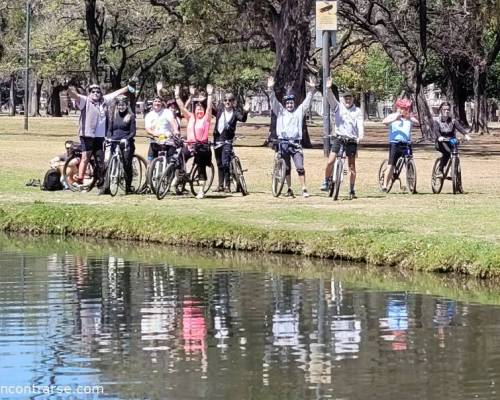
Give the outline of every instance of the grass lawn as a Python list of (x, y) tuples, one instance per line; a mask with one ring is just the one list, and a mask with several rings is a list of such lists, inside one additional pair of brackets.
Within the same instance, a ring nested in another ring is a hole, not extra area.
[[(161, 202), (152, 196), (99, 196), (95, 193), (45, 192), (24, 185), (29, 178), (42, 178), (51, 158), (64, 151), (64, 139), (76, 138), (77, 118), (31, 118), (29, 132), (24, 134), (22, 117), (0, 116), (0, 223), (3, 229), (54, 233), (79, 234), (209, 246), (294, 253), (341, 258), (420, 269), (459, 271), (484, 276), (500, 275), (500, 129), (493, 130), (494, 134), (486, 137), (473, 136), (473, 141), (463, 146), (461, 154), (464, 195), (452, 195), (450, 181), (446, 182), (440, 195), (433, 195), (429, 184), (431, 169), (437, 154), (432, 145), (417, 146), (414, 150), (418, 173), (418, 195), (408, 195), (396, 189), (388, 195), (380, 193), (377, 182), (378, 165), (387, 155), (385, 127), (376, 123), (368, 123), (364, 140), (357, 159), (357, 200), (347, 200), (347, 185), (343, 186), (340, 201), (334, 202), (318, 189), (323, 176), (325, 160), (321, 148), (305, 150), (305, 165), (310, 198), (273, 198), (270, 190), (271, 170), (274, 154), (270, 149), (261, 146), (269, 127), (260, 121), (250, 120), (238, 130), (246, 137), (238, 143), (236, 150), (242, 161), (251, 195), (244, 198), (237, 194), (211, 194), (201, 201), (190, 196), (168, 197)], [(136, 146), (139, 154), (146, 155), (148, 145), (141, 128)], [(321, 127), (313, 126), (310, 131), (313, 143), (321, 143)], [(292, 176), (295, 192), (300, 193), (295, 171)]]

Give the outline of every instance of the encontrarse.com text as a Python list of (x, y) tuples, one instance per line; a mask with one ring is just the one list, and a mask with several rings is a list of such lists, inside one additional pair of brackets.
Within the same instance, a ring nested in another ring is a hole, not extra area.
[(44, 394), (48, 395), (53, 394), (84, 394), (88, 395), (95, 394), (104, 394), (104, 390), (103, 386), (59, 386), (53, 385), (49, 386), (39, 385), (13, 386), (3, 385), (0, 388), (0, 394), (12, 394), (10, 395), (19, 394)]

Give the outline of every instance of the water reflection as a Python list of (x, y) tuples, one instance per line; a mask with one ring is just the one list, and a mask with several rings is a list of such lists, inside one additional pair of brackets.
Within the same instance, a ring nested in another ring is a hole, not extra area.
[[(497, 398), (496, 383), (500, 375), (500, 347), (496, 338), (500, 325), (500, 312), (496, 306), (478, 306), (448, 298), (419, 294), (405, 290), (382, 290), (366, 281), (367, 271), (354, 268), (334, 269), (313, 278), (285, 267), (287, 263), (299, 263), (299, 259), (283, 258), (278, 262), (250, 261), (260, 267), (242, 268), (242, 253), (213, 254), (200, 257), (165, 253), (163, 262), (130, 261), (115, 252), (92, 257), (83, 252), (68, 253), (62, 250), (52, 254), (42, 251), (37, 256), (5, 250), (0, 256), (0, 386), (33, 384), (52, 386), (103, 385), (105, 394), (102, 398), (201, 399), (356, 399), (367, 398), (400, 399), (404, 389), (406, 398), (446, 399)], [(28, 398), (32, 396), (0, 393), (0, 398)], [(372, 282), (379, 283), (380, 275), (374, 274)], [(203, 268), (203, 258), (211, 268)]]

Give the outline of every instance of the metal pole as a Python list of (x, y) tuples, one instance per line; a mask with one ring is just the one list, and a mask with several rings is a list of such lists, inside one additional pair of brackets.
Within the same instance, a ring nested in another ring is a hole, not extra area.
[(30, 23), (31, 9), (30, 0), (26, 0), (26, 53), (25, 58), (26, 56), (25, 87), (24, 112), (24, 130), (28, 130), (29, 124), (28, 126), (29, 102), (29, 69), (30, 47)]
[(328, 103), (326, 99), (327, 95), (326, 81), (330, 74), (330, 31), (323, 31), (322, 40), (322, 62), (323, 84), (323, 118), (324, 134), (323, 145), (324, 153), (325, 157), (328, 157), (330, 152), (330, 140), (329, 136), (331, 132), (330, 121), (330, 108)]

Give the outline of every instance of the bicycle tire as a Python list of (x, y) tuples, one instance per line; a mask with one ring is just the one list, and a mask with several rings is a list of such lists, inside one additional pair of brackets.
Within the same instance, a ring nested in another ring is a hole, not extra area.
[(452, 172), (452, 184), (453, 194), (459, 194), (463, 193), (463, 189), (461, 179), (461, 170), (460, 161), (458, 157), (454, 158), (453, 158), (451, 162), (452, 164), (451, 168)]
[(436, 176), (439, 171), (439, 166), (441, 161), (441, 157), (440, 157), (436, 159), (436, 160), (433, 167), (431, 179), (431, 187), (434, 194), (438, 194), (441, 192), (444, 182), (445, 176), (444, 176), (440, 178), (436, 177)]
[(72, 179), (69, 179), (69, 174), (71, 173), (71, 169), (70, 165), (73, 160), (82, 158), (78, 154), (73, 154), (68, 158), (63, 167), (63, 178), (67, 187), (74, 192), (81, 192), (83, 191), (90, 192), (95, 185), (97, 181), (97, 177), (95, 173), (96, 169), (95, 159), (92, 156), (88, 164), (86, 174), (85, 176), (88, 176), (81, 185), (76, 183), (72, 182)]
[(240, 160), (236, 155), (231, 161), (231, 167), (233, 174), (233, 178), (235, 182), (237, 187), (240, 191), (243, 196), (247, 196), (249, 194), (244, 176), (243, 171)]
[(342, 181), (343, 167), (343, 162), (337, 158), (336, 163), (336, 168), (334, 168), (335, 174), (335, 176), (333, 182), (332, 181), (333, 187), (333, 193), (332, 197), (334, 202), (335, 201), (339, 199), (338, 198), (340, 190), (340, 186)]
[(134, 193), (138, 194), (143, 193), (147, 186), (147, 163), (145, 159), (141, 156), (135, 153), (132, 160), (132, 181), (131, 186), (135, 189)]
[(284, 159), (280, 158), (275, 161), (272, 178), (272, 192), (274, 197), (279, 197), (282, 191), (286, 177), (286, 164)]
[(415, 163), (413, 159), (409, 159), (406, 165), (406, 174), (407, 186), (410, 193), (415, 194), (417, 193), (417, 174), (416, 167)]
[(156, 195), (156, 191), (158, 184), (159, 180), (165, 171), (165, 166), (163, 165), (164, 161), (163, 157), (158, 157), (153, 159), (150, 164), (148, 170), (148, 184), (152, 192)]
[(384, 186), (385, 172), (386, 174), (388, 164), (388, 160), (386, 159), (381, 162), (378, 173), (378, 180), (379, 188), (382, 192)]
[(176, 171), (176, 167), (175, 163), (168, 163), (167, 167), (162, 175), (159, 180), (158, 186), (155, 194), (158, 200), (162, 200), (170, 190), (173, 181), (175, 177)]
[(211, 186), (213, 182), (215, 169), (212, 163), (206, 166), (206, 170), (207, 178), (204, 182), (205, 182), (202, 187), (200, 184), (201, 181), (198, 174), (199, 167), (198, 165), (194, 165), (191, 171), (189, 179), (190, 188), (193, 195), (197, 196), (202, 190), (205, 195), (209, 191)]
[(109, 192), (112, 197), (116, 196), (118, 192), (122, 178), (122, 172), (121, 163), (118, 156), (113, 156), (110, 161), (107, 170), (107, 177), (106, 179), (108, 184)]

